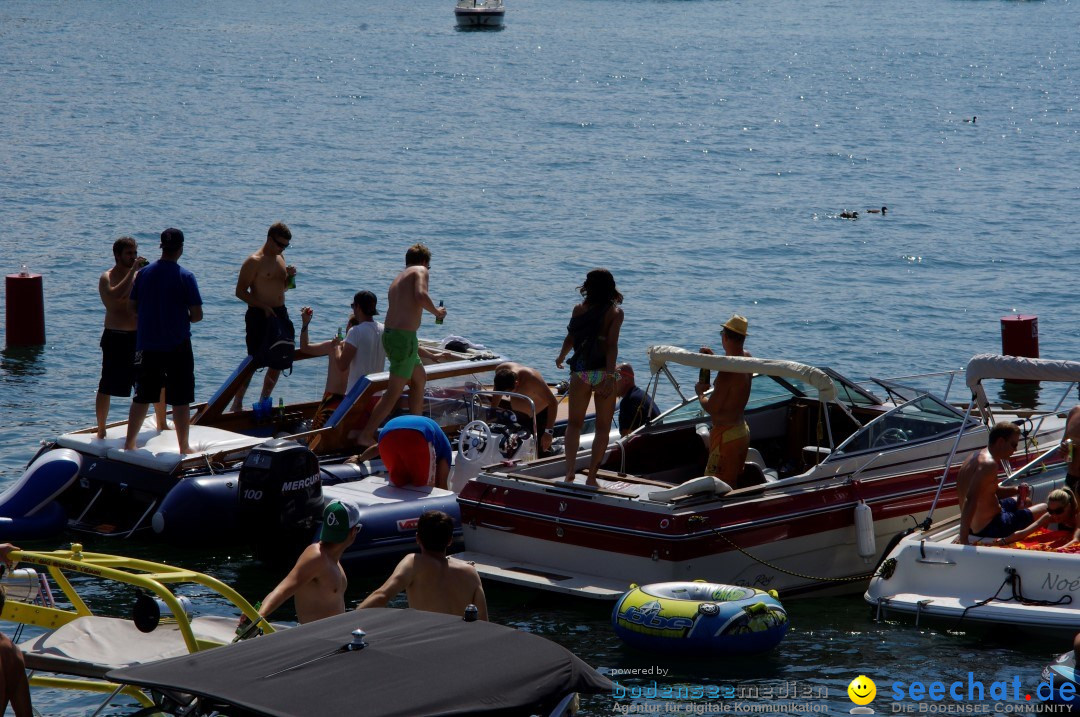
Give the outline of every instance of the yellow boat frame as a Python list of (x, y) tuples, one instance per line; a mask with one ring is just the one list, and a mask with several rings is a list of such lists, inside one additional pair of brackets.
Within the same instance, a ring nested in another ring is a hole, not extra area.
[[(196, 638), (187, 615), (176, 596), (166, 585), (177, 583), (194, 583), (214, 591), (228, 600), (253, 622), (260, 622), (263, 633), (274, 632), (272, 625), (258, 614), (254, 607), (230, 586), (206, 574), (151, 561), (108, 554), (84, 552), (81, 544), (73, 543), (70, 550), (43, 552), (12, 550), (9, 557), (12, 563), (41, 566), (45, 569), (74, 608), (68, 610), (12, 600), (6, 600), (0, 619), (51, 630), (56, 629), (78, 618), (94, 615), (64, 573), (77, 573), (129, 584), (151, 592), (167, 606), (175, 619), (189, 654), (220, 646), (220, 643)], [(68, 678), (31, 675), (30, 684), (36, 686), (115, 694), (122, 693), (138, 701), (142, 706), (153, 706), (153, 702), (140, 690), (133, 687), (84, 678)]]

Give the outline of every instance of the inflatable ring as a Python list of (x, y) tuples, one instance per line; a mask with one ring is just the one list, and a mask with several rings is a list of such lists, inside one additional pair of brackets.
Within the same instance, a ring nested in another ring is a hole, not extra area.
[(639, 587), (635, 585), (616, 602), (611, 619), (616, 634), (629, 646), (652, 651), (725, 655), (756, 653), (771, 650), (783, 639), (789, 624), (787, 614), (774, 593), (751, 588), (695, 581), (657, 583)]

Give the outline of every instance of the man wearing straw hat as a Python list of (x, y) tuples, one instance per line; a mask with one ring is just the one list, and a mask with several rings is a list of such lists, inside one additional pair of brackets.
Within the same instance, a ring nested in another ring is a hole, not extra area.
[[(703, 395), (710, 385), (707, 381), (699, 381), (694, 387), (702, 406), (712, 419), (709, 456), (705, 474), (718, 477), (734, 488), (738, 487), (738, 483), (750, 445), (749, 429), (744, 417), (744, 410), (750, 394), (752, 376), (748, 374), (727, 372), (718, 372), (712, 385), (714, 390), (707, 398)], [(750, 356), (743, 348), (749, 324), (745, 317), (735, 314), (723, 325), (722, 344), (726, 356)], [(709, 354), (714, 353), (708, 346), (703, 346), (700, 353)]]

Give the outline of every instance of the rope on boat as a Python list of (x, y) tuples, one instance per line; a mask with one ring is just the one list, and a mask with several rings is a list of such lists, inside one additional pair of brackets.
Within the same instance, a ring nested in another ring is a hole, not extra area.
[[(874, 576), (876, 571), (858, 575), (838, 578), (813, 576), (785, 569), (753, 555), (742, 548), (725, 535), (710, 525), (709, 529), (734, 548), (754, 561), (782, 573), (796, 577), (819, 582), (836, 583), (851, 582), (870, 579)], [(709, 523), (709, 517), (701, 515), (690, 516), (688, 523)]]
[[(1031, 599), (1023, 596), (1022, 589), (1022, 579), (1017, 570), (1011, 566), (1006, 568), (1007, 576), (995, 593), (990, 597), (965, 608), (961, 615), (957, 620), (953, 628), (957, 630), (970, 609), (983, 606), (997, 599), (1006, 602), (1015, 600), (1023, 605), (1038, 606), (1066, 605), (1072, 603), (1072, 596), (1067, 594), (1063, 595), (1056, 601)], [(1007, 584), (1011, 587), (1012, 595), (1008, 598), (1002, 598), (998, 597)]]

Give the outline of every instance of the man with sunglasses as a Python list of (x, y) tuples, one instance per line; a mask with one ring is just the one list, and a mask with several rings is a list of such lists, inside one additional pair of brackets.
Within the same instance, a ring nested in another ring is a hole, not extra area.
[(1021, 436), (1020, 428), (1011, 422), (999, 422), (989, 431), (987, 447), (969, 456), (961, 466), (957, 479), (957, 488), (961, 513), (959, 535), (956, 542), (965, 545), (969, 543), (970, 537), (995, 539), (1007, 537), (1037, 521), (1047, 510), (1047, 504), (1023, 505), (1019, 486), (1000, 486), (998, 477), (1003, 467), (1017, 449)]
[[(264, 245), (245, 260), (239, 272), (235, 295), (248, 306), (245, 318), (247, 351), (250, 356), (257, 356), (264, 345), (271, 320), (276, 320), (286, 328), (288, 335), (293, 335), (293, 328), (285, 304), (285, 293), (289, 279), (296, 274), (295, 266), (285, 264), (283, 253), (291, 244), (291, 231), (284, 223), (278, 222), (269, 227)], [(267, 368), (260, 399), (265, 399), (271, 395), (279, 376), (279, 370)], [(237, 392), (232, 405), (232, 411), (242, 411), (244, 396), (248, 386), (246, 382)]]

